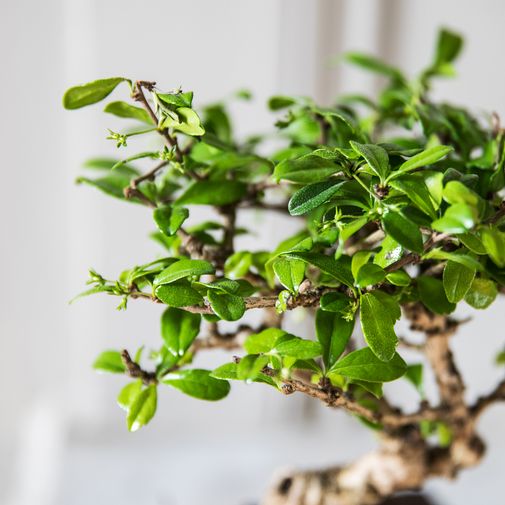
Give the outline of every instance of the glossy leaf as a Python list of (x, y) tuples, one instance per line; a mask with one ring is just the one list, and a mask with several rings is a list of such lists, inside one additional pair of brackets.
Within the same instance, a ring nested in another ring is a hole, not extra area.
[(172, 386), (186, 394), (195, 398), (210, 401), (217, 401), (226, 397), (230, 390), (230, 385), (226, 380), (218, 379), (211, 376), (209, 370), (197, 369), (184, 369), (177, 372), (167, 374), (163, 380), (163, 383)]
[(351, 336), (353, 331), (355, 322), (354, 319), (350, 320), (344, 319), (341, 313), (324, 311), (320, 309), (316, 314), (316, 335), (318, 340), (322, 347), (323, 362), (327, 368), (331, 368), (344, 351)]
[(327, 180), (330, 176), (338, 172), (342, 169), (332, 161), (315, 155), (310, 154), (296, 159), (286, 159), (279, 163), (275, 168), (273, 176), (278, 180), (282, 179), (292, 182), (309, 184)]
[(394, 321), (385, 302), (372, 291), (361, 296), (361, 300), (360, 305), (361, 309), (360, 316), (361, 327), (366, 341), (373, 353), (382, 361), (388, 361), (392, 359), (395, 354), (396, 347), (398, 343), (398, 339), (394, 330)]
[(93, 368), (98, 371), (102, 372), (117, 373), (125, 373), (126, 369), (121, 357), (121, 353), (119, 351), (109, 350), (101, 353), (96, 359), (93, 364)]
[(245, 304), (243, 298), (240, 296), (224, 293), (220, 293), (217, 291), (209, 290), (207, 295), (213, 311), (219, 317), (224, 320), (231, 321), (235, 321), (241, 318), (245, 311)]
[(364, 348), (352, 352), (345, 356), (334, 364), (329, 373), (330, 379), (332, 374), (338, 374), (354, 380), (362, 380), (370, 382), (388, 382), (397, 379), (403, 375), (407, 368), (406, 363), (396, 352), (389, 361), (385, 362), (381, 360), (372, 352), (370, 348)]
[(444, 288), (442, 281), (433, 277), (423, 276), (417, 277), (417, 284), (421, 300), (428, 309), (439, 314), (448, 314), (454, 311), (456, 305), (448, 300)]
[(371, 144), (362, 144), (352, 141), (350, 143), (352, 148), (365, 159), (372, 171), (379, 177), (381, 181), (385, 181), (390, 170), (389, 163), (389, 158), (386, 150), (379, 146)]
[(306, 265), (304, 261), (284, 257), (280, 257), (274, 261), (273, 266), (274, 271), (281, 284), (292, 293), (297, 293), (300, 285), (304, 278)]
[(174, 235), (189, 215), (189, 212), (186, 208), (177, 206), (172, 207), (170, 206), (157, 207), (153, 212), (153, 218), (159, 229), (162, 233), (168, 236)]
[(491, 305), (498, 295), (498, 289), (496, 285), (492, 280), (483, 278), (474, 278), (470, 287), (465, 296), (465, 301), (471, 306), (476, 309), (485, 309)]
[(458, 263), (452, 261), (448, 261), (444, 269), (443, 276), (443, 284), (446, 295), (449, 302), (456, 303), (464, 298), (472, 283), (475, 275), (475, 270)]
[(439, 145), (430, 148), (410, 158), (406, 161), (392, 174), (391, 178), (395, 178), (402, 174), (433, 164), (439, 161), (449, 154), (454, 149), (450, 146)]
[(498, 267), (503, 268), (505, 267), (505, 233), (500, 231), (497, 227), (487, 227), (482, 230), (481, 235), (483, 245), (487, 253), (491, 259)]
[(198, 335), (200, 330), (201, 315), (195, 314), (176, 308), (169, 308), (164, 311), (161, 320), (161, 334), (166, 347), (172, 353), (182, 357)]
[(157, 389), (155, 385), (150, 385), (135, 396), (131, 402), (127, 417), (127, 426), (129, 431), (136, 431), (143, 426), (149, 423), (149, 421), (153, 418), (157, 408)]
[(245, 196), (247, 190), (247, 186), (241, 182), (233, 181), (212, 181), (205, 180), (201, 181), (196, 181), (189, 185), (176, 202), (179, 205), (187, 205), (192, 204), (221, 206), (231, 204), (239, 200)]
[(180, 279), (193, 276), (198, 277), (202, 275), (214, 273), (214, 267), (208, 262), (204, 260), (196, 260), (183, 258), (169, 266), (157, 275), (154, 280), (154, 284), (158, 286), (171, 283)]
[(158, 286), (155, 290), (156, 297), (166, 304), (172, 307), (184, 307), (201, 304), (203, 301), (203, 297), (197, 290), (193, 289), (189, 283), (185, 282), (174, 282), (174, 283)]
[(338, 179), (333, 180), (329, 180), (310, 184), (297, 191), (292, 197), (289, 202), (288, 207), (290, 214), (295, 216), (305, 214), (315, 209), (329, 200), (338, 193), (344, 182), (338, 181)]
[(420, 253), (423, 249), (423, 242), (421, 233), (418, 226), (409, 219), (401, 212), (388, 211), (383, 217), (382, 222), (385, 232), (404, 247), (409, 250)]
[(145, 109), (138, 107), (132, 105), (126, 102), (120, 101), (116, 101), (110, 103), (105, 106), (104, 111), (105, 112), (109, 113), (122, 118), (134, 119), (148, 124), (153, 124), (153, 121)]
[(63, 104), (66, 109), (76, 109), (99, 102), (105, 98), (122, 82), (128, 80), (122, 77), (115, 77), (113, 78), (101, 79), (77, 86), (71, 88), (66, 91), (63, 97)]

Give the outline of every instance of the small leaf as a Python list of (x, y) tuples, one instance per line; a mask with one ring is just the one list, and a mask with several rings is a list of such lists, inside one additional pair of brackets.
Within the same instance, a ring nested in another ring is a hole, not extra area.
[(352, 141), (349, 143), (355, 151), (363, 156), (372, 170), (379, 178), (383, 183), (385, 180), (390, 170), (389, 163), (389, 158), (386, 150), (379, 146), (371, 144), (362, 144)]
[(281, 179), (296, 183), (303, 183), (307, 184), (321, 181), (325, 181), (332, 175), (342, 170), (341, 167), (336, 164), (331, 160), (326, 159), (313, 154), (309, 154), (296, 159), (286, 159), (280, 162), (274, 169), (273, 177), (278, 180)]
[(214, 273), (214, 267), (208, 262), (204, 260), (196, 260), (183, 258), (167, 267), (154, 278), (154, 285), (158, 286), (171, 283), (180, 279), (192, 276), (199, 276)]
[(98, 356), (93, 364), (93, 368), (98, 371), (102, 372), (117, 373), (125, 373), (126, 369), (124, 365), (119, 351), (112, 350), (108, 350), (103, 352)]
[(377, 284), (381, 282), (385, 279), (386, 275), (385, 270), (378, 265), (371, 263), (367, 263), (362, 266), (359, 270), (356, 279), (356, 286), (360, 288), (364, 288), (364, 287)]
[(453, 151), (453, 147), (449, 146), (438, 145), (430, 148), (410, 158), (405, 162), (391, 175), (390, 179), (397, 177), (397, 176), (425, 166), (431, 165), (444, 158), (448, 154)]
[(209, 290), (207, 296), (213, 310), (215, 314), (219, 316), (222, 320), (233, 321), (240, 319), (243, 315), (245, 311), (245, 304), (243, 298), (237, 295), (221, 293), (213, 290)]
[(184, 307), (201, 304), (203, 302), (203, 298), (201, 294), (193, 288), (192, 288), (190, 284), (186, 282), (176, 282), (169, 284), (160, 286), (155, 289), (155, 293), (156, 297), (166, 304), (172, 307)]
[(200, 330), (201, 315), (195, 314), (175, 308), (169, 308), (164, 311), (161, 320), (161, 334), (166, 347), (172, 353), (179, 356), (183, 356), (198, 335)]
[(343, 257), (338, 260), (336, 260), (332, 257), (321, 254), (300, 251), (300, 252), (292, 251), (284, 255), (290, 258), (299, 259), (315, 266), (322, 271), (338, 280), (340, 282), (350, 287), (353, 286), (353, 279), (349, 264), (344, 264)]
[(463, 203), (468, 205), (472, 207), (476, 207), (479, 202), (479, 196), (473, 191), (466, 186), (460, 181), (453, 180), (448, 182), (445, 186), (443, 190), (443, 196), (444, 200), (451, 204), (456, 204)]
[(355, 322), (354, 319), (349, 321), (343, 318), (341, 314), (337, 312), (328, 312), (320, 309), (316, 314), (316, 332), (317, 338), (322, 347), (323, 362), (327, 368), (331, 368), (344, 351), (351, 336), (353, 331)]
[(421, 300), (426, 307), (433, 312), (440, 314), (448, 314), (454, 311), (456, 305), (448, 300), (441, 280), (427, 276), (421, 276), (417, 278), (417, 284), (420, 297)]
[(273, 266), (274, 271), (282, 285), (292, 293), (297, 293), (300, 285), (304, 279), (306, 265), (304, 261), (284, 257), (280, 257), (274, 261)]
[(127, 412), (130, 410), (132, 404), (135, 399), (140, 393), (142, 389), (142, 382), (139, 380), (128, 384), (122, 388), (117, 398), (117, 402), (120, 407)]
[(432, 228), (437, 231), (455, 234), (465, 233), (473, 227), (475, 223), (475, 214), (471, 207), (465, 204), (461, 203), (459, 204), (454, 204), (447, 208), (443, 217), (437, 220), (432, 223)]
[(283, 109), (291, 106), (295, 104), (296, 100), (293, 98), (285, 96), (274, 96), (269, 99), (268, 104), (269, 110), (275, 111)]
[[(240, 380), (238, 376), (238, 363), (227, 363), (217, 368), (210, 373), (210, 376), (222, 380)], [(256, 378), (252, 379), (254, 382), (265, 383), (277, 388), (276, 384), (272, 378), (262, 373), (260, 373)]]
[(266, 329), (259, 333), (248, 336), (244, 344), (244, 348), (248, 354), (255, 354), (268, 353), (274, 348), (275, 344), (279, 337), (287, 335), (288, 334), (284, 331), (275, 327)]
[(332, 312), (338, 312), (342, 313), (347, 312), (349, 308), (351, 303), (351, 299), (346, 295), (342, 293), (338, 292), (330, 292), (323, 295), (320, 300), (320, 305), (322, 310)]
[(239, 363), (237, 369), (237, 377), (239, 380), (252, 381), (256, 379), (260, 374), (269, 361), (269, 357), (265, 355), (249, 354), (241, 359)]
[(498, 267), (503, 268), (505, 267), (505, 233), (500, 231), (497, 227), (486, 227), (481, 231), (482, 242), (487, 253), (491, 259)]
[(407, 369), (404, 376), (405, 379), (412, 383), (422, 397), (424, 395), (423, 378), (423, 364), (414, 364), (412, 365), (408, 365)]
[(345, 55), (345, 59), (350, 63), (365, 69), (388, 77), (400, 82), (404, 82), (405, 79), (401, 72), (396, 68), (387, 64), (373, 56), (354, 52), (350, 52)]
[(131, 402), (127, 417), (127, 426), (129, 431), (136, 431), (143, 426), (149, 423), (149, 422), (153, 417), (156, 411), (157, 405), (157, 387), (154, 385), (150, 385), (139, 393)]
[(246, 275), (252, 265), (253, 259), (252, 253), (248, 251), (241, 251), (235, 253), (227, 258), (224, 267), (225, 274), (233, 279), (242, 277)]
[(421, 233), (418, 226), (400, 212), (389, 211), (382, 217), (382, 222), (385, 232), (389, 235), (405, 248), (415, 252), (421, 253), (423, 250), (423, 242)]
[(63, 97), (63, 104), (66, 109), (77, 109), (100, 101), (108, 96), (116, 87), (120, 83), (128, 80), (122, 77), (116, 77), (114, 78), (101, 79), (89, 83), (73, 87), (66, 91)]
[(458, 263), (452, 261), (448, 261), (444, 269), (443, 276), (443, 284), (446, 295), (449, 302), (456, 303), (464, 298), (472, 283), (475, 275), (475, 270)]
[(116, 101), (110, 103), (105, 106), (104, 111), (105, 112), (109, 113), (122, 118), (135, 119), (142, 122), (149, 124), (153, 124), (153, 121), (147, 112), (147, 111), (142, 108), (134, 106), (126, 102), (122, 101)]
[(338, 193), (344, 182), (337, 180), (339, 179), (330, 180), (307, 185), (296, 192), (291, 198), (288, 205), (288, 209), (291, 215), (296, 216), (305, 214), (313, 210), (331, 199), (334, 195)]
[(278, 354), (302, 360), (318, 357), (322, 354), (322, 348), (320, 344), (316, 342), (299, 338), (292, 335), (286, 335), (285, 338), (281, 338), (279, 343), (277, 342), (274, 349)]
[(387, 274), (386, 277), (387, 281), (396, 286), (407, 286), (411, 284), (411, 279), (409, 275), (405, 271), (401, 270), (397, 270)]
[(226, 380), (218, 379), (211, 376), (209, 370), (197, 369), (185, 369), (177, 372), (170, 373), (163, 378), (163, 383), (170, 385), (178, 389), (184, 393), (195, 398), (210, 401), (215, 401), (220, 400), (227, 396), (230, 390), (230, 385)]
[[(369, 292), (361, 296), (361, 300), (360, 304), (361, 308), (360, 320), (363, 333), (366, 341), (373, 353), (382, 361), (388, 361), (392, 359), (395, 354), (396, 347), (398, 343), (398, 339), (394, 330), (394, 321), (388, 308), (384, 301), (373, 292)], [(393, 302), (390, 296), (386, 300)]]
[(465, 301), (471, 306), (476, 309), (485, 309), (491, 305), (496, 298), (498, 293), (498, 289), (496, 285), (492, 280), (483, 278), (474, 278), (474, 279), (468, 291), (465, 296)]
[(153, 212), (153, 216), (154, 220), (157, 225), (160, 232), (168, 236), (174, 235), (189, 215), (189, 212), (187, 208), (176, 206), (165, 206), (156, 208)]
[(370, 382), (387, 382), (395, 380), (402, 376), (405, 372), (407, 368), (406, 364), (402, 358), (396, 352), (390, 361), (385, 362), (377, 358), (370, 348), (363, 348), (350, 353), (334, 364), (329, 374), (330, 379), (333, 373), (341, 375), (354, 380), (362, 380)]
[(245, 195), (247, 191), (247, 186), (241, 182), (225, 180), (221, 181), (207, 180), (193, 182), (183, 193), (176, 201), (177, 204), (182, 205), (190, 204), (222, 206), (234, 203), (242, 199)]

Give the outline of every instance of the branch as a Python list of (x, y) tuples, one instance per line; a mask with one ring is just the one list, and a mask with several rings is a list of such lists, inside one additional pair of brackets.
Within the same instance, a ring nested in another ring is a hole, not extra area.
[(472, 417), (477, 418), (489, 407), (495, 403), (502, 401), (505, 401), (505, 379), (499, 383), (493, 391), (486, 395), (479, 397), (475, 403), (470, 409)]
[(121, 356), (124, 366), (125, 364), (127, 375), (133, 378), (137, 378), (142, 380), (145, 385), (155, 384), (159, 383), (154, 372), (149, 372), (142, 369), (139, 364), (132, 360), (128, 351), (125, 349), (121, 352)]

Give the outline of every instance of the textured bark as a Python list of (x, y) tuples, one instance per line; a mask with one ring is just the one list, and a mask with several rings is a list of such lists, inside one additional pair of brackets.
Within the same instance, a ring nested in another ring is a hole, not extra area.
[[(277, 478), (266, 494), (262, 505), (378, 505), (386, 498), (398, 492), (422, 488), (429, 477), (455, 478), (461, 470), (478, 464), (485, 452), (484, 444), (474, 429), (480, 412), (491, 403), (505, 398), (505, 381), (486, 397), (481, 397), (474, 406), (469, 406), (465, 400), (465, 386), (450, 349), (450, 339), (460, 323), (446, 316), (433, 314), (417, 303), (404, 307), (405, 316), (411, 321), (411, 329), (425, 333), (426, 340), (422, 348), (434, 372), (439, 392), (439, 406), (431, 407), (426, 403), (414, 414), (408, 416), (393, 408), (383, 398), (383, 410), (377, 419), (378, 423), (384, 420), (380, 448), (346, 466), (314, 471), (285, 473)], [(433, 445), (421, 436), (419, 421), (441, 421), (451, 430), (452, 438), (448, 447)], [(310, 386), (305, 386), (306, 391), (301, 387), (295, 390), (317, 397), (334, 407), (343, 407), (357, 415), (354, 402), (349, 405), (340, 397), (329, 401), (324, 390), (316, 391)]]

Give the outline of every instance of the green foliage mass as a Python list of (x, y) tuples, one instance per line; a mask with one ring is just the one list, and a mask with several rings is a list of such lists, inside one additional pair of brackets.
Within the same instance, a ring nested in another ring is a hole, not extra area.
[[(132, 103), (114, 100), (105, 106), (105, 112), (130, 121), (124, 132), (110, 132), (109, 137), (123, 150), (132, 136), (145, 135), (161, 140), (159, 150), (131, 154), (117, 159), (92, 159), (85, 165), (88, 174), (77, 179), (115, 198), (146, 206), (153, 214), (153, 237), (165, 252), (152, 262), (125, 270), (117, 280), (108, 280), (92, 270), (87, 294), (104, 293), (120, 297), (120, 308), (126, 308), (129, 299), (146, 298), (168, 306), (162, 316), (160, 347), (149, 352), (150, 375), (135, 375), (118, 351), (107, 350), (95, 361), (95, 369), (132, 376), (117, 400), (127, 412), (127, 427), (133, 431), (150, 421), (156, 410), (158, 389), (166, 385), (199, 399), (218, 400), (228, 395), (230, 379), (257, 382), (279, 389), (299, 373), (310, 374), (312, 384), (330, 384), (368, 402), (381, 394), (381, 384), (405, 376), (422, 392), (422, 371), (419, 365), (407, 365), (397, 351), (396, 325), (406, 304), (420, 302), (432, 313), (449, 314), (464, 302), (479, 310), (489, 307), (505, 284), (505, 210), (503, 200), (505, 181), (505, 132), (498, 123), (474, 116), (464, 108), (430, 100), (433, 79), (454, 75), (453, 64), (462, 47), (462, 39), (445, 29), (439, 35), (433, 60), (416, 78), (408, 79), (401, 71), (368, 55), (347, 54), (347, 62), (382, 75), (386, 83), (378, 97), (348, 96), (338, 99), (332, 107), (321, 107), (309, 98), (276, 96), (268, 104), (277, 117), (275, 134), (238, 140), (234, 137), (231, 119), (223, 102), (194, 109), (192, 93), (179, 90), (163, 93), (151, 83), (120, 78), (102, 79), (69, 89), (64, 95), (64, 107), (74, 109), (100, 102), (125, 83), (130, 87)], [(211, 329), (221, 320), (240, 321), (247, 310), (267, 307), (281, 314), (288, 310), (316, 310), (313, 339), (292, 335), (277, 327), (249, 330), (242, 358), (211, 371), (192, 368), (193, 357), (209, 339), (202, 338), (206, 322)], [(281, 224), (269, 250), (234, 250), (234, 237), (251, 231), (235, 227), (235, 215), (247, 207), (283, 212), (300, 227), (295, 236), (283, 237)], [(186, 221), (195, 205), (212, 206), (212, 220), (189, 226)], [(364, 344), (351, 352), (349, 345), (357, 328), (361, 328)], [(153, 165), (145, 174), (131, 164), (138, 159)], [(233, 99), (250, 99), (249, 93), (241, 92)], [(268, 145), (283, 145), (266, 156)], [(141, 352), (133, 360), (140, 369)]]

